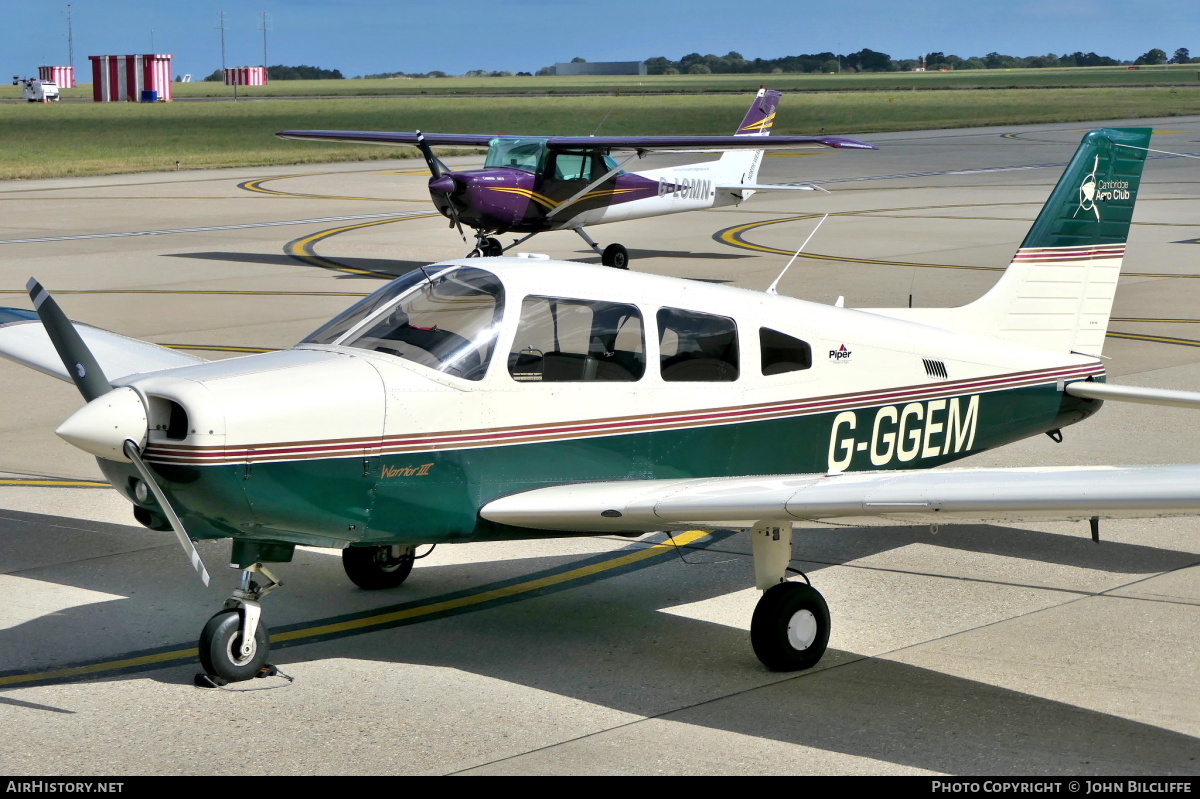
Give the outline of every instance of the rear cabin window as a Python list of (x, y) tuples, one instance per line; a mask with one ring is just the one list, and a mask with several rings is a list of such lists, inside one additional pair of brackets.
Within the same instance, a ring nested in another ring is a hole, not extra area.
[(668, 382), (724, 382), (736, 380), (739, 374), (739, 352), (736, 325), (732, 318), (672, 308), (663, 308), (658, 311), (660, 362), (661, 378)]
[(458, 267), (432, 277), (424, 277), (413, 289), (398, 300), (383, 308), (338, 344), (386, 353), (467, 380), (483, 379), (493, 351), (503, 308), (503, 291), (498, 279), (490, 273), (473, 267)]
[(812, 365), (811, 347), (807, 342), (768, 328), (760, 328), (759, 332), (762, 375), (767, 376), (810, 369)]
[(520, 321), (508, 361), (510, 375), (519, 382), (630, 382), (639, 380), (645, 372), (645, 353), (642, 316), (635, 306), (619, 303), (539, 296), (529, 296), (523, 301)]

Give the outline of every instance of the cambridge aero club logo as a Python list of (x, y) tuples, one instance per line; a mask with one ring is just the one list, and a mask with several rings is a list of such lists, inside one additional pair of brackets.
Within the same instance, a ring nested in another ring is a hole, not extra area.
[(1086, 176), (1079, 188), (1079, 205), (1073, 217), (1077, 216), (1080, 210), (1090, 213), (1094, 213), (1097, 221), (1101, 218), (1096, 203), (1097, 187), (1096, 172), (1098, 168), (1099, 155), (1096, 155), (1091, 173)]

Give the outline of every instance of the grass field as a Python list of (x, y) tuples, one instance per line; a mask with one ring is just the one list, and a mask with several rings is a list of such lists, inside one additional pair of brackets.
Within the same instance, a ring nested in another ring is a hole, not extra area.
[[(792, 91), (782, 101), (774, 131), (792, 134), (839, 133), (868, 137), (871, 132), (1200, 114), (1200, 83), (1189, 69), (1193, 83), (1176, 86), (1033, 88), (974, 91), (921, 91), (922, 87), (959, 88), (943, 82), (967, 73), (896, 74), (892, 89), (880, 89), (877, 82), (893, 76), (664, 76), (664, 85), (689, 87), (695, 93), (648, 96), (628, 89), (650, 78), (570, 78), (444, 79), (425, 81), (358, 81), (278, 82), (268, 89), (322, 90), (307, 99), (288, 99), (154, 103), (0, 103), (0, 179), (29, 178), (175, 169), (251, 165), (293, 164), (415, 156), (411, 149), (282, 141), (273, 133), (290, 128), (530, 134), (730, 134), (760, 82)], [(334, 94), (364, 84), (439, 84), (447, 81), (491, 88), (491, 82), (553, 81), (557, 94), (537, 96), (455, 95), (354, 97)], [(1183, 68), (1168, 70), (1020, 70), (1022, 80), (1047, 79), (1056, 73), (1118, 76), (1185, 75)], [(799, 81), (824, 79), (860, 89), (828, 92), (798, 89)], [(197, 87), (230, 91), (214, 84), (174, 84), (181, 94)], [(90, 86), (68, 91), (90, 97)]]
[[(737, 92), (752, 90), (761, 84), (788, 92), (982, 89), (1159, 87), (1170, 86), (1200, 88), (1200, 64), (1137, 68), (1115, 67), (996, 70), (967, 70), (923, 73), (797, 74), (674, 76), (614, 76), (397, 79), (321, 81), (278, 81), (263, 87), (238, 87), (239, 97), (299, 97), (496, 94), (607, 94)], [(178, 99), (219, 97), (232, 98), (232, 88), (213, 82), (174, 83), (173, 90)], [(91, 85), (63, 91), (64, 98), (90, 98)], [(20, 97), (19, 87), (0, 85), (0, 99)]]

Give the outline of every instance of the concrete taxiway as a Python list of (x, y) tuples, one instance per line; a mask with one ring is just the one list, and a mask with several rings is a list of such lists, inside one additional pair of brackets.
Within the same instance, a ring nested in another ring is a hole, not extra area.
[[(1098, 547), (1082, 524), (924, 528), (798, 527), (794, 562), (828, 598), (834, 622), (830, 650), (815, 670), (794, 674), (769, 673), (756, 662), (746, 632), (757, 595), (746, 535), (722, 531), (676, 548), (661, 535), (437, 547), (400, 590), (364, 593), (344, 578), (337, 551), (305, 550), (276, 570), (286, 586), (264, 602), (280, 676), (208, 691), (193, 687), (195, 637), (235, 584), (226, 541), (198, 545), (214, 576), (212, 590), (198, 582), (172, 536), (137, 527), (125, 502), (103, 487), (94, 461), (53, 436), (53, 429), (81, 403), (73, 387), (3, 361), (0, 369), (0, 719), (8, 744), (0, 749), (0, 773), (12, 775), (272, 774), (837, 774), (1199, 775), (1200, 759), (1200, 519), (1103, 523)], [(29, 307), (22, 286), (34, 274), (76, 320), (216, 358), (291, 345), (389, 276), (468, 250), (429, 204), (421, 162), (396, 161), (0, 183), (0, 305)], [(881, 150), (768, 157), (760, 180), (816, 182), (828, 191), (756, 196), (740, 207), (596, 227), (593, 239), (626, 244), (635, 269), (765, 290), (824, 214), (827, 221), (779, 283), (779, 293), (851, 307), (960, 305), (986, 291), (1009, 260), (1083, 133), (1095, 124), (862, 135)], [(1200, 162), (1154, 154), (1146, 168), (1105, 353), (1111, 378), (1133, 384), (1200, 391)], [(962, 461), (962, 465), (1197, 463), (1194, 411), (1108, 403), (1095, 418), (1066, 430), (1062, 444), (1041, 437)], [(1200, 117), (1132, 122), (1156, 128), (1151, 147), (1174, 153), (1200, 153)], [(524, 246), (557, 258), (599, 261), (573, 233), (551, 233)]]

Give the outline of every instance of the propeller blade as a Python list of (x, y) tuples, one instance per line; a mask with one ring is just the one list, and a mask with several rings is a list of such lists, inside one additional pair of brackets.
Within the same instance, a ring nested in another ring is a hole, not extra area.
[(141, 457), (138, 447), (132, 440), (125, 440), (124, 453), (135, 466), (143, 480), (152, 492), (166, 515), (178, 539), (193, 567), (197, 571), (205, 586), (209, 585), (210, 577), (198, 553), (179, 518)]
[(422, 133), (418, 130), (416, 133), (416, 145), (426, 161), (433, 180), (440, 178), (445, 172), (449, 171), (446, 167), (433, 153), (431, 148), (426, 142)]
[(113, 388), (78, 332), (53, 298), (32, 276), (26, 286), (37, 313), (68, 373), (87, 402), (109, 392)]

